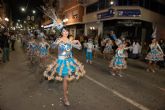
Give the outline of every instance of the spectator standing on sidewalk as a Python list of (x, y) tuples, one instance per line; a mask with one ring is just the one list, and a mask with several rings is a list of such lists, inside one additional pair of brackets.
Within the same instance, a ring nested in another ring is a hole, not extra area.
[(2, 36), (2, 43), (3, 57), (3, 63), (7, 62), (8, 61), (9, 61), (10, 47), (10, 42), (9, 33), (6, 31), (5, 31)]
[(0, 33), (0, 63), (2, 60), (2, 33)]
[(141, 60), (144, 60), (146, 56), (148, 51), (149, 51), (149, 45), (148, 47), (146, 40), (143, 44), (142, 42), (142, 47), (141, 51), (142, 57), (141, 55)]
[(139, 43), (136, 41), (134, 43), (133, 41), (132, 50), (132, 58), (134, 59), (138, 59), (141, 51), (141, 47)]
[(11, 48), (14, 52), (15, 49), (15, 47), (16, 35), (13, 33), (15, 32), (11, 33)]
[[(164, 40), (161, 39), (159, 43), (161, 48), (163, 52), (164, 54), (165, 52), (165, 44)], [(165, 66), (165, 57), (164, 55), (164, 60), (163, 61), (159, 61), (158, 64), (160, 69), (164, 68)]]
[(80, 42), (82, 46), (84, 42), (84, 36), (82, 35), (80, 35)]

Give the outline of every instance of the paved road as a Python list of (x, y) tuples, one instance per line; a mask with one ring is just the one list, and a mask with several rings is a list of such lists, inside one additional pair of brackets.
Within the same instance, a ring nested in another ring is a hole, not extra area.
[(124, 73), (124, 77), (115, 77), (110, 75), (108, 67), (108, 61), (101, 58), (94, 59), (93, 65), (86, 64), (84, 56), (80, 53), (76, 51), (74, 53), (77, 58), (85, 64), (85, 68), (87, 72), (87, 75), (79, 81), (73, 81), (70, 85), (69, 91), (70, 97), (71, 107), (65, 107), (61, 101), (62, 93), (62, 84), (57, 82), (50, 82), (46, 81), (40, 82), (42, 71), (37, 64), (31, 65), (21, 47), (19, 43), (16, 44), (17, 50), (11, 53), (11, 61), (5, 64), (0, 64), (0, 89), (1, 87), (0, 96), (0, 108), (3, 110), (165, 110), (165, 70), (160, 70), (156, 73), (147, 73), (145, 70), (146, 64), (140, 61), (133, 60), (129, 59), (128, 64), (128, 69)]

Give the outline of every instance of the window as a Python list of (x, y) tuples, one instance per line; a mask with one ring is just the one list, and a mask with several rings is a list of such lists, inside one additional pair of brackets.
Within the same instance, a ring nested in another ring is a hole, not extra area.
[(72, 13), (73, 18), (78, 18), (79, 17), (78, 10), (74, 10)]

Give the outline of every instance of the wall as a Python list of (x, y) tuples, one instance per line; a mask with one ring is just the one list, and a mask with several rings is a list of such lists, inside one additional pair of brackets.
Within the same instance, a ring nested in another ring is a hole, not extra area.
[(66, 22), (66, 25), (71, 25), (79, 23), (82, 23), (84, 12), (84, 7), (80, 4), (76, 1), (78, 0), (69, 0), (73, 2), (68, 2), (68, 4), (66, 4), (65, 8), (64, 6), (63, 15), (66, 16), (64, 17), (68, 19), (68, 22)]
[(157, 36), (159, 39), (163, 39), (165, 42), (165, 27), (163, 27), (159, 25), (158, 24), (157, 31)]
[(64, 11), (68, 9), (77, 5), (78, 4), (77, 0), (65, 0), (65, 2)]
[(94, 3), (98, 1), (99, 0), (84, 0), (85, 2), (85, 4), (86, 6)]

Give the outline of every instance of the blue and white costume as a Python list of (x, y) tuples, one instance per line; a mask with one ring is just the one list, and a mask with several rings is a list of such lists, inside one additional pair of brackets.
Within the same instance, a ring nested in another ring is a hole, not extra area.
[(93, 41), (89, 41), (86, 45), (87, 50), (86, 51), (86, 60), (89, 61), (87, 60), (92, 61), (93, 56), (93, 52), (94, 46), (92, 42)]
[(160, 61), (165, 60), (163, 58), (164, 54), (159, 44), (157, 43), (155, 44), (150, 44), (149, 48), (150, 46), (150, 51), (147, 55), (145, 59), (151, 61)]
[(45, 77), (48, 77), (49, 80), (56, 78), (54, 79), (59, 80), (61, 81), (64, 77), (68, 76), (68, 79), (72, 79), (71, 80), (75, 78), (78, 79), (85, 74), (84, 66), (77, 60), (74, 57), (73, 59), (72, 52), (72, 47), (74, 47), (79, 49), (82, 48), (76, 45), (77, 44), (72, 44), (71, 41), (69, 41), (65, 43), (60, 41), (59, 43), (57, 38), (54, 44), (55, 44), (56, 47), (58, 44), (58, 58), (54, 67), (54, 72), (52, 72), (56, 74), (52, 74), (50, 75), (44, 74)]
[(29, 56), (33, 56), (36, 55), (37, 51), (38, 47), (37, 49), (37, 44), (34, 42), (29, 42), (28, 45), (27, 50), (28, 48), (28, 54)]
[(48, 55), (48, 44), (46, 42), (43, 42), (39, 43), (39, 53), (40, 57), (43, 57)]
[(108, 43), (106, 43), (103, 53), (112, 53), (113, 52), (112, 45)]
[(109, 67), (113, 69), (126, 69), (127, 68), (127, 64), (125, 59), (126, 57), (124, 53), (125, 49), (126, 48), (117, 48), (116, 50), (116, 54), (115, 55), (111, 61)]
[[(84, 66), (77, 60), (72, 56), (72, 47), (74, 47), (80, 49), (81, 49), (81, 45), (78, 44), (73, 42), (73, 41), (68, 40), (67, 42), (62, 42), (59, 37), (53, 44), (52, 47), (54, 48), (58, 46), (58, 59), (54, 62), (53, 71), (51, 75), (47, 74), (49, 72), (44, 72), (44, 76), (48, 78), (48, 80), (56, 79), (57, 80), (61, 81), (64, 77), (68, 77), (68, 80), (75, 79), (75, 78), (78, 79), (85, 74)], [(42, 8), (46, 16), (47, 15), (51, 20), (52, 18), (53, 23), (52, 26), (60, 32), (62, 32), (64, 29), (63, 21), (62, 21), (57, 17), (54, 9), (50, 8), (46, 9), (43, 7)], [(50, 67), (52, 67), (51, 65)], [(50, 70), (49, 68), (48, 70)]]

